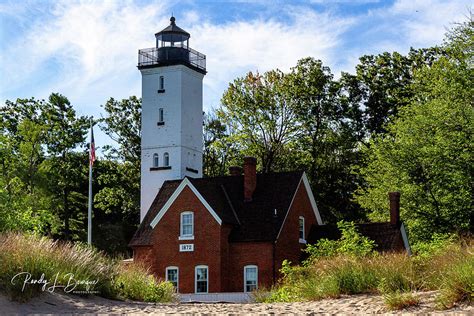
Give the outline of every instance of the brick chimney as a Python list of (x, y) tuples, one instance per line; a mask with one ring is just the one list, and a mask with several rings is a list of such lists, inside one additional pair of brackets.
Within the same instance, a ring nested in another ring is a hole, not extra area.
[(399, 225), (400, 223), (400, 192), (389, 192), (388, 195), (389, 195), (390, 207), (390, 223), (393, 225)]
[(242, 175), (243, 171), (242, 167), (236, 166), (230, 166), (229, 168), (229, 172), (231, 176), (238, 176)]
[(256, 165), (257, 161), (256, 158), (252, 157), (245, 157), (244, 160), (244, 202), (248, 202), (252, 201), (252, 197), (256, 187), (256, 181), (257, 183), (256, 174)]

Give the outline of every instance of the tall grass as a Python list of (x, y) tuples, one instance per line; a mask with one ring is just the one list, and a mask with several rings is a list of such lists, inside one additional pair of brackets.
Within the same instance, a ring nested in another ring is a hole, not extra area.
[[(2, 233), (0, 237), (0, 290), (8, 295), (14, 300), (25, 301), (45, 291), (63, 291), (76, 294), (97, 294), (105, 297), (116, 298), (125, 298), (152, 301), (166, 301), (171, 300), (173, 291), (172, 286), (166, 282), (159, 282), (142, 267), (138, 266), (123, 267), (119, 260), (115, 260), (92, 248), (85, 245), (54, 241), (48, 238), (16, 233)], [(142, 289), (140, 293), (135, 293), (127, 289), (138, 287)], [(31, 283), (36, 279), (36, 284)]]
[(471, 242), (467, 242), (462, 245), (458, 242), (443, 246), (443, 250), (420, 256), (409, 256), (405, 254), (374, 254), (360, 257), (342, 254), (333, 256), (313, 258), (310, 265), (290, 267), (285, 263), (282, 270), (283, 276), (279, 285), (271, 289), (269, 293), (259, 293), (258, 297), (262, 301), (270, 302), (281, 301), (285, 302), (315, 300), (338, 297), (344, 294), (375, 293), (382, 294), (389, 308), (401, 308), (418, 304), (418, 299), (410, 293), (414, 291), (439, 290), (437, 301), (440, 308), (448, 308), (459, 302), (471, 302), (474, 291), (474, 261), (473, 252), (474, 248)]

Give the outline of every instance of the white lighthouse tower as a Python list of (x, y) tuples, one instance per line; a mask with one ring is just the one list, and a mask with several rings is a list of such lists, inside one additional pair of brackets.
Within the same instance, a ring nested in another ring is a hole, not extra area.
[(202, 81), (206, 71), (206, 56), (190, 48), (189, 43), (190, 34), (177, 26), (173, 16), (169, 26), (155, 34), (156, 40), (156, 47), (139, 50), (138, 61), (138, 67), (142, 75), (141, 175), (141, 195), (140, 222), (143, 220), (164, 181), (169, 180), (181, 179), (186, 176), (193, 177), (202, 177), (203, 119), (202, 92)]

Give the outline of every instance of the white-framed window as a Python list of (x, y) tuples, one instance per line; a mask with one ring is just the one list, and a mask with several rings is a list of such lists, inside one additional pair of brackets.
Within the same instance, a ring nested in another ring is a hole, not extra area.
[(159, 122), (164, 122), (164, 110), (163, 108), (159, 108), (158, 118)]
[(165, 152), (163, 156), (163, 165), (166, 167), (170, 166), (169, 165), (169, 153)]
[(194, 237), (194, 213), (190, 211), (186, 211), (181, 213), (180, 224), (180, 240), (193, 239)]
[(258, 287), (258, 267), (255, 265), (248, 265), (244, 267), (244, 292), (251, 292), (257, 289)]
[(159, 79), (159, 88), (160, 90), (164, 90), (164, 76), (160, 76)]
[(175, 266), (171, 266), (166, 268), (166, 281), (168, 281), (172, 283), (176, 290), (176, 292), (178, 292), (179, 280), (179, 268)]
[(208, 293), (208, 266), (204, 265), (199, 265), (195, 267), (195, 293)]
[(306, 243), (305, 236), (305, 220), (303, 216), (299, 216), (299, 242), (302, 243)]

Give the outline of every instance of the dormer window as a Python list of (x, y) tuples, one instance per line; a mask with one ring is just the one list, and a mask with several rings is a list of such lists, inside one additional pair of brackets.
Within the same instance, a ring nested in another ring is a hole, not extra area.
[(179, 240), (187, 240), (194, 239), (194, 213), (190, 211), (186, 211), (186, 212), (181, 213), (180, 224), (180, 233)]
[(153, 167), (157, 168), (158, 166), (159, 168), (159, 156), (156, 152), (154, 155), (153, 153)]
[(169, 155), (166, 151), (166, 153), (164, 153), (163, 160), (164, 161), (163, 164), (164, 167), (168, 167), (169, 165)]

